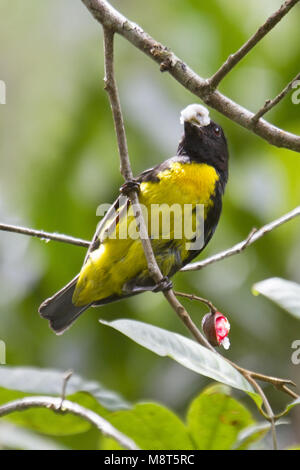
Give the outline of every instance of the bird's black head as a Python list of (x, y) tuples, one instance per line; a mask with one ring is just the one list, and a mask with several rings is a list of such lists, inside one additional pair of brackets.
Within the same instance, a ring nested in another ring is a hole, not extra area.
[(210, 120), (208, 110), (202, 105), (197, 104), (190, 105), (181, 112), (181, 122), (184, 123), (184, 135), (179, 144), (177, 155), (187, 155), (193, 161), (209, 164), (215, 168), (221, 176), (221, 180), (226, 184), (228, 177), (228, 159), (229, 157), (226, 139), (222, 127)]

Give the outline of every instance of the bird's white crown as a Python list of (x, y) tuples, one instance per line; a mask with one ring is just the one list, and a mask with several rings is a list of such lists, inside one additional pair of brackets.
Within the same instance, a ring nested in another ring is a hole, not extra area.
[(181, 124), (184, 124), (186, 122), (190, 122), (199, 126), (200, 127), (206, 126), (210, 124), (210, 120), (209, 113), (208, 109), (202, 105), (198, 104), (190, 104), (185, 108), (181, 111), (180, 120)]

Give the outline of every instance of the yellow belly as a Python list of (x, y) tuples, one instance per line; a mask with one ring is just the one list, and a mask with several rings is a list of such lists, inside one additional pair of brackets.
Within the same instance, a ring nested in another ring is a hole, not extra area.
[[(172, 256), (168, 257), (164, 256), (163, 249), (164, 243), (174, 238), (174, 230), (179, 229), (176, 225), (176, 215), (172, 218), (169, 226), (164, 229), (164, 222), (169, 214), (165, 214), (173, 204), (178, 205), (183, 211), (184, 205), (189, 204), (192, 208), (197, 204), (204, 204), (204, 220), (208, 209), (212, 203), (211, 197), (214, 193), (218, 175), (212, 166), (194, 163), (186, 164), (175, 162), (171, 168), (158, 174), (159, 182), (145, 182), (141, 183), (139, 198), (141, 204), (147, 209), (148, 219), (148, 231), (150, 236), (154, 229), (158, 236), (152, 240), (153, 248), (163, 274), (167, 275), (175, 261)], [(126, 218), (120, 220), (115, 232), (101, 244), (99, 248), (91, 253), (86, 263), (82, 268), (73, 298), (74, 304), (79, 306), (100, 300), (115, 294), (121, 296), (124, 284), (147, 270), (147, 265), (141, 242), (138, 237), (138, 232), (132, 210), (130, 206)], [(182, 244), (182, 259), (186, 257), (184, 238), (177, 242)], [(158, 225), (153, 224), (153, 220), (158, 221)], [(184, 216), (181, 223), (184, 224)], [(123, 239), (118, 238), (122, 234)]]

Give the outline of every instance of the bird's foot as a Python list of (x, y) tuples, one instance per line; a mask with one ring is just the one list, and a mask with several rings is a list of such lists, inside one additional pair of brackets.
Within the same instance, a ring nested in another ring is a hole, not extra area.
[(133, 179), (125, 182), (120, 188), (120, 193), (126, 196), (130, 196), (128, 195), (133, 191), (137, 191), (135, 192), (139, 193), (140, 187), (140, 183), (134, 179)]
[(164, 277), (163, 277), (159, 283), (157, 283), (153, 290), (153, 292), (164, 292), (172, 289), (173, 288), (173, 284), (171, 280), (166, 276)]

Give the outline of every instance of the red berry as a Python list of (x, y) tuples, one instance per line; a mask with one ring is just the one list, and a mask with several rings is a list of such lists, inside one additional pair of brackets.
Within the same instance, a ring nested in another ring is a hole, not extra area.
[(204, 316), (202, 323), (202, 327), (205, 334), (207, 338), (211, 345), (216, 346), (222, 345), (225, 349), (229, 348), (230, 344), (228, 336), (230, 329), (230, 325), (228, 320), (222, 313), (218, 312), (211, 313)]

